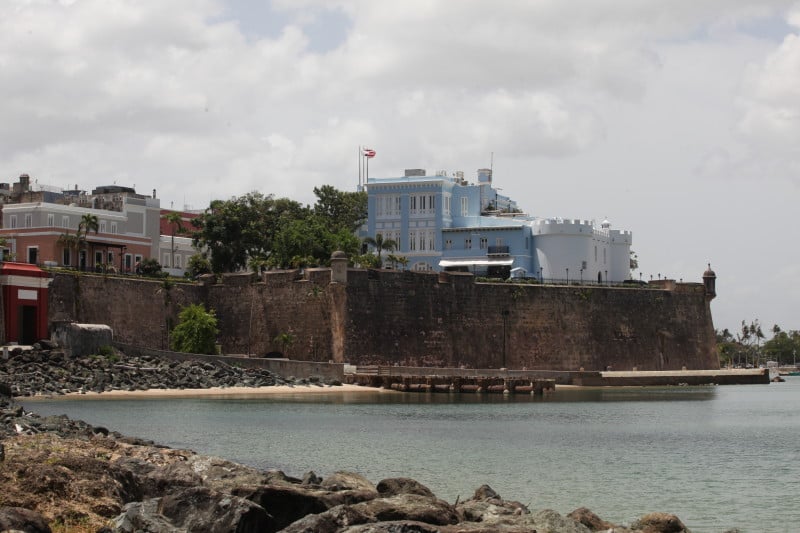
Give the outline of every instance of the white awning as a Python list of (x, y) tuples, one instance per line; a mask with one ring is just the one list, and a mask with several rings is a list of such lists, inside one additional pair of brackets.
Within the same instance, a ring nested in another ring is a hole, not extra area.
[(450, 267), (488, 266), (509, 266), (513, 264), (514, 258), (498, 259), (475, 258), (477, 259), (451, 260), (444, 259), (439, 261), (439, 266), (443, 268)]

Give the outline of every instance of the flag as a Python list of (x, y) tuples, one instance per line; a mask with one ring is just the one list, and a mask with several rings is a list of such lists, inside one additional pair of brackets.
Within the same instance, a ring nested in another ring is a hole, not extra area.
[(368, 158), (372, 158), (376, 156), (376, 151), (372, 149), (367, 148), (363, 148), (363, 155)]

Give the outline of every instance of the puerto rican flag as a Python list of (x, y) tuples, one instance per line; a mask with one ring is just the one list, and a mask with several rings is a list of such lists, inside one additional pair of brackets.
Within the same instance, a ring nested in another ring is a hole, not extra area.
[(363, 153), (364, 157), (368, 158), (372, 158), (376, 156), (376, 151), (372, 149), (367, 148), (363, 148)]

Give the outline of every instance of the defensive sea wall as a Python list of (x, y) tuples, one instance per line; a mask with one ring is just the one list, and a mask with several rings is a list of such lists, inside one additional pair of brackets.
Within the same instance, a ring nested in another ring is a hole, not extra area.
[[(471, 275), (404, 272), (385, 270), (348, 270), (346, 282), (332, 283), (329, 269), (311, 269), (303, 271), (268, 272), (257, 278), (254, 274), (226, 275), (217, 283), (168, 283), (164, 281), (57, 273), (50, 289), (50, 319), (107, 324), (115, 331), (115, 341), (157, 349), (168, 347), (170, 330), (182, 305), (199, 302), (216, 311), (221, 332), (218, 340), (225, 354), (263, 355), (276, 351), (297, 360), (361, 364), (543, 370), (666, 370), (719, 368), (708, 295), (703, 283), (662, 282), (642, 287), (571, 286), (477, 283)], [(292, 342), (282, 345), (275, 337), (288, 332)]]

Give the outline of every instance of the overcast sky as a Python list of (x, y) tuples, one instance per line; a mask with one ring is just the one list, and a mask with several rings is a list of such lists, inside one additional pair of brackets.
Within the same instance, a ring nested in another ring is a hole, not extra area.
[(611, 0), (561, 1), (195, 0), (1, 0), (0, 5), (0, 181), (14, 182), (23, 171), (43, 185), (89, 189), (102, 184), (132, 185), (143, 194), (156, 189), (164, 207), (203, 209), (210, 200), (259, 191), (313, 203), (313, 187), (326, 184), (353, 191), (357, 183), (357, 147), (364, 144), (378, 151), (369, 168), (372, 176), (398, 176), (407, 168), (462, 170), (470, 177), (493, 161), (495, 183), (532, 215), (612, 221), (613, 227), (631, 230), (644, 279), (660, 275), (698, 282), (709, 260), (718, 277), (718, 297), (712, 305), (716, 327), (738, 329), (741, 321), (759, 319), (766, 328), (800, 329), (800, 245), (797, 234), (800, 175), (800, 4), (794, 0)]

